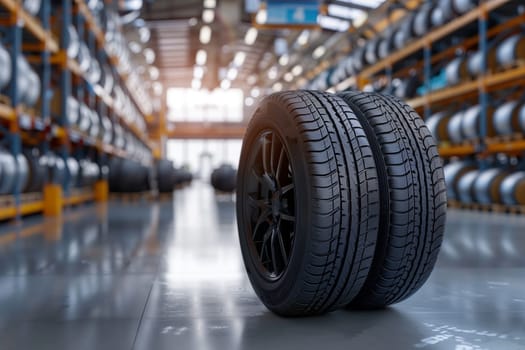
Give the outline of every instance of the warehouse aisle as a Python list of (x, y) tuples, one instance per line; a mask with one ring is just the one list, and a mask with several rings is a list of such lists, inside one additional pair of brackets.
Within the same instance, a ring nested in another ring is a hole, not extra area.
[(439, 349), (525, 349), (525, 280), (523, 270), (525, 266), (525, 219), (517, 216), (492, 216), (478, 213), (450, 212), (446, 238), (437, 270), (423, 289), (411, 299), (387, 310), (371, 312), (337, 312), (321, 317), (302, 319), (282, 319), (268, 312), (258, 301), (245, 277), (236, 236), (234, 205), (230, 198), (216, 198), (210, 188), (197, 183), (188, 189), (178, 192), (175, 201), (155, 205), (146, 203), (121, 204), (111, 203), (107, 206), (68, 210), (62, 222), (35, 217), (24, 221), (23, 226), (3, 225), (0, 234), (0, 349), (169, 349), (320, 349), (329, 345), (330, 349), (418, 348)]

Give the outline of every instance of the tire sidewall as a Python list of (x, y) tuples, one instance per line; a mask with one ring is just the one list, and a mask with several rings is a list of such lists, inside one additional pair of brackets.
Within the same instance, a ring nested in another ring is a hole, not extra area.
[[(293, 300), (303, 287), (301, 283), (303, 276), (308, 242), (310, 242), (311, 232), (310, 216), (311, 198), (307, 161), (305, 157), (304, 143), (291, 113), (271, 99), (265, 99), (255, 113), (244, 139), (240, 158), (238, 178), (237, 207), (237, 216), (241, 249), (245, 265), (249, 278), (256, 293), (267, 306), (275, 312), (279, 312), (280, 305), (285, 305), (289, 300)], [(263, 132), (270, 130), (278, 134), (287, 149), (291, 164), (294, 178), (296, 218), (295, 237), (290, 259), (287, 269), (277, 281), (269, 281), (259, 271), (256, 265), (254, 252), (247, 235), (251, 232), (246, 200), (246, 178), (248, 177), (256, 143)]]

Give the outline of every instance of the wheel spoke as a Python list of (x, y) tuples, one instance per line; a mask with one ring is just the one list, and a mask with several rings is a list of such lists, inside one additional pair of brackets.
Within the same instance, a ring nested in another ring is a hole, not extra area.
[(278, 227), (277, 229), (277, 234), (279, 242), (280, 252), (281, 250), (281, 255), (284, 261), (284, 264), (287, 265), (288, 263), (288, 257), (286, 251), (286, 250), (283, 239), (281, 230)]
[(274, 135), (272, 133), (271, 136), (270, 155), (270, 165), (271, 175), (272, 173), (275, 177), (276, 176), (274, 164), (275, 154), (275, 149), (276, 139)]
[(277, 166), (275, 173), (275, 176), (278, 180), (281, 173), (281, 169), (284, 161), (285, 156), (285, 152), (284, 147), (282, 147), (280, 152), (278, 161)]
[(276, 234), (275, 232), (275, 228), (273, 228), (272, 231), (270, 241), (271, 260), (274, 272), (276, 275), (278, 272), (277, 261), (275, 247), (275, 238)]
[(280, 213), (280, 217), (281, 219), (286, 221), (295, 222), (295, 216), (284, 213)]
[(256, 199), (254, 196), (254, 194), (249, 194), (248, 196), (248, 200), (249, 204), (253, 206), (262, 210), (268, 209), (270, 207), (271, 203), (269, 203), (267, 199)]
[(267, 147), (269, 142), (266, 136), (264, 136), (262, 142), (262, 161), (264, 172), (268, 174), (270, 171), (268, 164), (269, 159), (270, 155), (268, 153), (268, 147)]
[(261, 225), (268, 220), (268, 216), (271, 214), (271, 210), (269, 209), (265, 209), (267, 210), (261, 211), (261, 212), (256, 223), (252, 232), (252, 240), (254, 240), (255, 241), (257, 234)]
[(284, 195), (288, 192), (294, 189), (294, 183), (292, 183), (290, 184), (285, 186), (281, 188), (281, 195)]

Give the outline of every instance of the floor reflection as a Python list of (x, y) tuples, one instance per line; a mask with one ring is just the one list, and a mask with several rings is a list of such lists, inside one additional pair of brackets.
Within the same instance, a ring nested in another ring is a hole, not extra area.
[(0, 349), (200, 349), (317, 349), (325, 347), (332, 349), (411, 349), (525, 349), (525, 343), (525, 270), (525, 238), (521, 228), (525, 226), (525, 217), (459, 212), (450, 212), (445, 240), (437, 268), (424, 288), (412, 298), (394, 307), (375, 312), (339, 311), (322, 317), (286, 319), (271, 314), (258, 301), (245, 275), (239, 250), (235, 218), (235, 205), (233, 196), (217, 196), (206, 184), (196, 184), (190, 188), (177, 192), (173, 201), (128, 203), (111, 202), (106, 206), (82, 207), (68, 211), (61, 220), (33, 217), (20, 226), (4, 225), (0, 227)]

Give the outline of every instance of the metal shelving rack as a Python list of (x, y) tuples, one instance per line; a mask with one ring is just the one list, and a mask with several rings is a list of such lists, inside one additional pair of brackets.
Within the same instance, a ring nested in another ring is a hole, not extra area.
[[(30, 62), (38, 66), (38, 72), (42, 83), (39, 110), (30, 110), (19, 104), (19, 97), (17, 93), (17, 74), (13, 74), (8, 90), (9, 103), (0, 102), (0, 127), (13, 155), (18, 155), (22, 150), (22, 132), (26, 129), (39, 132), (38, 147), (47, 151), (52, 145), (65, 161), (69, 156), (72, 143), (81, 144), (76, 152), (92, 155), (100, 165), (107, 163), (109, 157), (115, 156), (125, 158), (129, 157), (126, 151), (91, 137), (69, 125), (66, 113), (67, 109), (67, 98), (73, 91), (78, 96), (86, 96), (90, 108), (107, 113), (113, 123), (118, 123), (126, 130), (130, 132), (152, 152), (152, 148), (146, 131), (127, 121), (120, 112), (115, 110), (113, 99), (98, 85), (92, 86), (81, 71), (77, 62), (67, 58), (66, 49), (69, 43), (68, 27), (73, 23), (82, 38), (85, 27), (88, 47), (93, 55), (110, 64), (117, 81), (140, 112), (145, 121), (152, 119), (129, 86), (128, 77), (120, 74), (115, 67), (120, 64), (118, 57), (110, 56), (105, 49), (105, 38), (84, 0), (62, 0), (60, 4), (61, 8), (61, 20), (60, 38), (55, 38), (50, 30), (51, 12), (51, 0), (43, 0), (38, 18), (26, 12), (21, 3), (14, 0), (0, 0), (0, 6), (8, 15), (1, 25), (5, 30), (4, 38), (8, 44), (12, 63), (12, 71), (16, 73), (17, 57), (25, 52), (31, 52), (31, 55), (25, 55)], [(88, 201), (106, 201), (108, 197), (108, 184), (106, 180), (100, 179), (91, 190), (72, 191), (67, 186), (69, 173), (61, 184), (51, 183), (46, 184), (42, 194), (21, 194), (21, 189), (17, 188), (14, 193), (1, 199), (0, 212), (0, 221), (25, 215), (41, 212), (47, 215), (60, 215), (65, 206), (78, 204)], [(49, 93), (52, 73), (58, 69), (60, 76), (59, 87), (61, 91), (61, 115), (59, 120), (52, 119), (50, 108), (51, 97)], [(33, 39), (31, 43), (22, 42), (24, 33)], [(143, 165), (151, 165), (148, 161)]]

